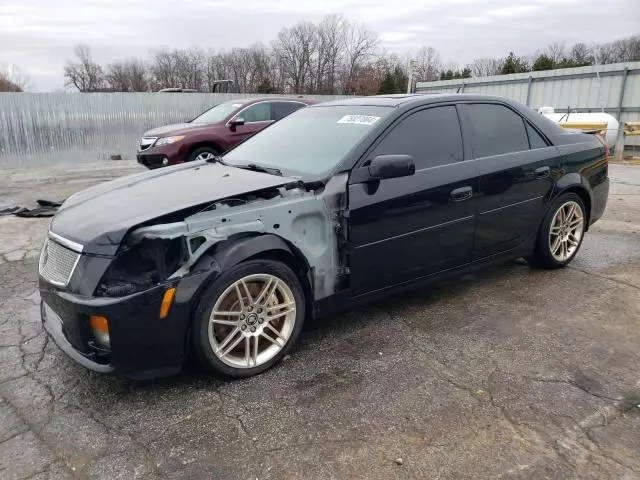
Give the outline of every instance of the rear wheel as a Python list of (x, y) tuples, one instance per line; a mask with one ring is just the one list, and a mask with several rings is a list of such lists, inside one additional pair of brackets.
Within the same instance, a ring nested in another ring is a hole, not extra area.
[(532, 265), (550, 269), (564, 267), (572, 261), (580, 248), (586, 228), (586, 211), (583, 200), (575, 193), (568, 193), (557, 199), (547, 213), (538, 236), (534, 253), (526, 260)]
[(187, 162), (196, 161), (206, 160), (210, 160), (220, 155), (216, 148), (209, 146), (205, 146), (207, 147), (202, 147), (198, 148), (191, 152), (187, 158)]
[(305, 312), (304, 295), (298, 278), (286, 264), (271, 260), (252, 260), (238, 265), (225, 272), (204, 292), (194, 319), (193, 334), (193, 347), (201, 363), (213, 374), (235, 377), (248, 377), (267, 370), (281, 359), (293, 347), (302, 328)]

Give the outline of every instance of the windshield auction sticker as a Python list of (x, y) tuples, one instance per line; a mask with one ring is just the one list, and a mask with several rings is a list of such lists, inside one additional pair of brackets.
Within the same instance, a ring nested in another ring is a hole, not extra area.
[(346, 124), (372, 125), (381, 118), (376, 116), (358, 115), (345, 115), (337, 121), (337, 123)]

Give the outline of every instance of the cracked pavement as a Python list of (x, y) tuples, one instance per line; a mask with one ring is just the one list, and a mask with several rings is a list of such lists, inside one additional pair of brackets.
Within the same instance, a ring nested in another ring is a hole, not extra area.
[[(640, 167), (611, 165), (611, 196), (604, 218), (593, 226), (572, 266), (560, 271), (531, 270), (521, 260), (497, 266), (478, 273), (398, 296), (305, 326), (299, 346), (277, 367), (257, 377), (229, 383), (209, 378), (192, 366), (180, 375), (152, 382), (139, 383), (91, 373), (69, 360), (42, 331), (36, 285), (38, 255), (49, 220), (0, 217), (0, 396), (0, 479), (101, 479), (224, 478), (257, 479), (332, 478), (547, 478), (640, 479)], [(0, 171), (0, 205), (18, 203), (33, 205), (36, 198), (61, 199), (87, 186), (140, 169), (127, 161), (82, 166)]]

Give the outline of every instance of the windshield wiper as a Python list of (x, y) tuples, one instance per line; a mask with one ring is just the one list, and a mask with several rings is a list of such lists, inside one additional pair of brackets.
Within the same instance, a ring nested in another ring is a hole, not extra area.
[(226, 165), (221, 156), (215, 155), (214, 155), (206, 160), (205, 161), (209, 163), (220, 163), (224, 165)]
[(277, 168), (258, 165), (254, 163), (250, 163), (245, 165), (231, 165), (236, 167), (254, 171), (266, 173), (279, 176), (283, 175), (281, 170)]

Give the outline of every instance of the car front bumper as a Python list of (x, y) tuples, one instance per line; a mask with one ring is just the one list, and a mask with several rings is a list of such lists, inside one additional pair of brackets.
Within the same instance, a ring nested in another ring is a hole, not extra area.
[[(185, 162), (187, 149), (183, 142), (178, 142), (176, 143), (157, 147), (153, 146), (145, 150), (139, 151), (137, 153), (137, 162), (151, 169)], [(165, 157), (167, 160), (167, 164), (162, 164)]]
[[(54, 287), (40, 278), (41, 314), (44, 328), (60, 349), (76, 362), (86, 368), (99, 373), (113, 373), (136, 379), (145, 379), (169, 375), (179, 372), (183, 366), (186, 356), (186, 342), (193, 290), (188, 286), (177, 286), (176, 294), (167, 316), (163, 320), (158, 317), (163, 294), (172, 284), (159, 285), (148, 290), (125, 297), (113, 298), (80, 296)], [(99, 315), (107, 318), (109, 325), (110, 349), (102, 348), (95, 340), (89, 324), (89, 315)]]

